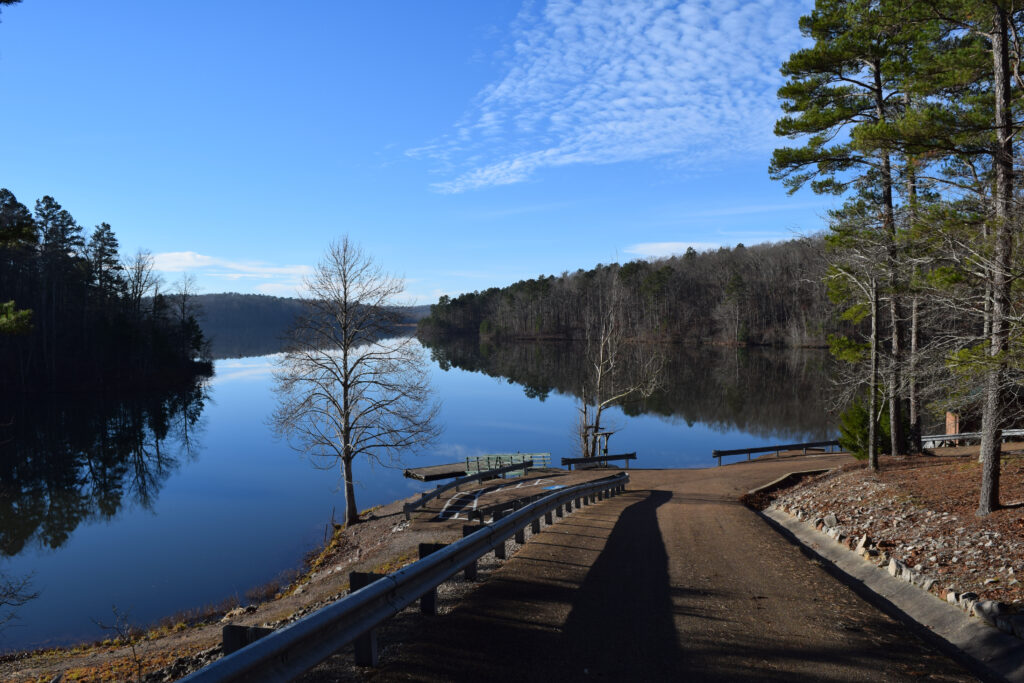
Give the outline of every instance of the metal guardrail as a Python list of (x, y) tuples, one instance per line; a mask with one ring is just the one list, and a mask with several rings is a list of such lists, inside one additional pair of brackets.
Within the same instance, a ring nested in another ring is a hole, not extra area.
[(613, 455), (597, 455), (592, 457), (580, 458), (561, 458), (561, 465), (566, 466), (571, 470), (573, 465), (577, 465), (590, 464), (598, 462), (606, 462), (616, 460), (625, 460), (627, 469), (629, 466), (629, 460), (636, 460), (638, 455), (634, 452), (630, 453)]
[(410, 520), (412, 512), (426, 503), (453, 488), (457, 488), (464, 484), (486, 479), (493, 478), (505, 473), (519, 470), (528, 471), (533, 465), (532, 459), (502, 467), (462, 477), (438, 486), (434, 490), (423, 493), (419, 499), (411, 503), (404, 504), (403, 509), (406, 520)]
[[(923, 435), (921, 438), (922, 445), (930, 444), (934, 445), (940, 443), (948, 441), (967, 441), (980, 440), (981, 436), (981, 432), (966, 432), (968, 433)], [(1002, 434), (1003, 439), (1015, 437), (1024, 437), (1024, 429), (1003, 429)]]
[(794, 444), (788, 444), (749, 448), (722, 450), (716, 449), (712, 451), (712, 457), (718, 459), (718, 465), (721, 466), (722, 462), (722, 457), (746, 454), (748, 462), (752, 453), (762, 453), (775, 452), (777, 458), (782, 450), (802, 450), (805, 456), (808, 449), (824, 449), (839, 448), (839, 444), (838, 440), (830, 440), (828, 441), (810, 442)]
[(528, 524), (537, 533), (542, 517), (551, 524), (553, 511), (569, 511), (574, 502), (576, 507), (624, 491), (629, 474), (622, 472), (615, 475), (557, 491), (453, 543), (342, 598), (182, 679), (191, 683), (219, 683), (227, 681), (274, 681), (289, 680), (312, 668), (342, 647), (365, 635), (415, 601), (430, 594), (439, 584), (474, 564), (483, 555), (500, 547), (503, 553), (507, 539), (523, 534)]

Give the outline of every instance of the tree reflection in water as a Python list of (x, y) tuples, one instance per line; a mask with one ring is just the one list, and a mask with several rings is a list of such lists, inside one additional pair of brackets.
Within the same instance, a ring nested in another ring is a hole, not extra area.
[[(684, 420), (689, 424), (702, 423), (722, 431), (738, 430), (769, 439), (780, 433), (797, 433), (832, 439), (835, 421), (830, 406), (832, 360), (826, 350), (660, 345), (666, 356), (664, 389), (645, 400), (628, 403), (621, 407), (627, 415), (653, 414)], [(542, 401), (553, 391), (577, 398), (585, 373), (583, 352), (579, 343), (556, 342), (480, 343), (475, 339), (463, 338), (440, 342), (423, 340), (442, 370), (453, 367), (503, 378), (523, 386), (525, 395)]]
[(34, 543), (53, 550), (63, 545), (82, 522), (111, 519), (132, 503), (150, 509), (165, 481), (182, 463), (195, 457), (203, 427), (201, 416), (208, 395), (205, 377), (186, 386), (159, 394), (112, 398), (99, 395), (55, 395), (5, 400), (0, 404), (0, 557), (13, 557)]

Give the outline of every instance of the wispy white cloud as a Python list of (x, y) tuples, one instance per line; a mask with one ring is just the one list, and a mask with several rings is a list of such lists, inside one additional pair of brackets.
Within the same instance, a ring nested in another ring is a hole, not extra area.
[(206, 275), (231, 279), (254, 278), (270, 278), (289, 277), (300, 278), (311, 273), (312, 267), (305, 265), (274, 266), (263, 262), (243, 262), (230, 260), (189, 251), (183, 252), (166, 252), (153, 255), (155, 269), (164, 272), (188, 272), (201, 271)]
[(433, 160), (452, 179), (434, 184), (438, 192), (451, 193), (524, 181), (541, 168), (583, 163), (602, 164), (661, 157), (687, 166), (747, 154), (762, 155), (775, 144), (771, 130), (778, 113), (779, 64), (801, 43), (797, 20), (813, 3), (809, 0), (692, 0), (594, 1), (549, 0), (538, 13), (525, 8), (516, 22), (506, 75), (480, 92), (471, 108), (450, 134), (406, 154)]
[(313, 267), (306, 265), (290, 265), (280, 266), (258, 261), (236, 261), (189, 251), (182, 252), (167, 252), (154, 254), (154, 269), (164, 273), (191, 273), (207, 283), (229, 281), (233, 290), (241, 287), (260, 293), (281, 296), (295, 296), (302, 288), (302, 279), (313, 272)]
[(647, 258), (660, 258), (685, 253), (689, 247), (699, 252), (718, 248), (723, 245), (718, 243), (698, 242), (648, 242), (634, 244), (624, 249), (627, 254), (632, 254)]

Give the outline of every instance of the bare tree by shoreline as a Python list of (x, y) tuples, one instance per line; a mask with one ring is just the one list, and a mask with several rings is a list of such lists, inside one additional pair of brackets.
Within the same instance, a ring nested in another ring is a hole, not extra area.
[(632, 397), (647, 398), (662, 386), (662, 373), (664, 366), (664, 355), (649, 345), (629, 342), (626, 338), (626, 314), (621, 285), (615, 280), (607, 293), (601, 296), (583, 316), (587, 319), (585, 361), (587, 375), (581, 386), (576, 429), (581, 456), (591, 458), (597, 456), (602, 433), (602, 417), (605, 410)]
[(291, 331), (284, 354), (276, 361), (273, 386), (279, 402), (269, 422), (276, 435), (286, 438), (293, 448), (323, 463), (324, 468), (339, 465), (344, 483), (347, 525), (359, 522), (351, 464), (359, 455), (384, 465), (397, 463), (403, 455), (429, 445), (440, 432), (435, 420), (439, 407), (432, 399), (425, 359), (417, 341), (412, 337), (388, 338), (394, 332), (396, 298), (403, 290), (402, 280), (383, 272), (373, 259), (346, 236), (331, 245), (312, 275), (305, 280), (304, 311)]

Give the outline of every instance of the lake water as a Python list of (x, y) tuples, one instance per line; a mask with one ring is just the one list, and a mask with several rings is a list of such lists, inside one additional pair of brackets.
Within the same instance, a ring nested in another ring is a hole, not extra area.
[[(344, 507), (337, 470), (318, 470), (284, 443), (274, 441), (265, 422), (275, 404), (270, 388), (270, 357), (219, 360), (207, 387), (142, 401), (104, 402), (91, 395), (40, 405), (0, 407), (0, 457), (0, 574), (9, 580), (28, 576), (37, 597), (18, 609), (0, 633), (0, 650), (67, 644), (106, 636), (92, 620), (111, 621), (113, 604), (136, 624), (148, 624), (170, 614), (239, 596), (299, 566), (305, 553), (321, 543), (333, 510), (340, 521)], [(670, 389), (646, 402), (609, 411), (607, 425), (618, 430), (611, 440), (612, 452), (638, 452), (636, 467), (702, 467), (714, 465), (710, 450), (833, 437), (832, 421), (825, 407), (829, 358), (822, 352), (670, 348), (666, 373)], [(429, 452), (406, 460), (407, 466), (426, 466), (493, 452), (551, 452), (553, 462), (571, 454), (577, 400), (572, 394), (581, 365), (577, 348), (542, 344), (495, 347), (463, 344), (430, 351), (434, 386), (442, 403), (442, 439)], [(432, 487), (403, 477), (400, 470), (356, 464), (358, 508), (364, 509)]]

